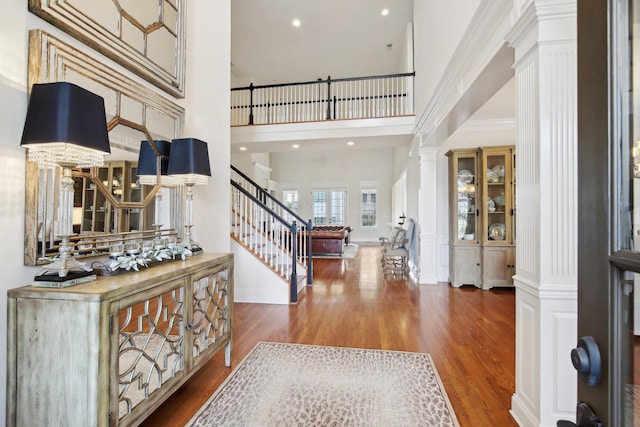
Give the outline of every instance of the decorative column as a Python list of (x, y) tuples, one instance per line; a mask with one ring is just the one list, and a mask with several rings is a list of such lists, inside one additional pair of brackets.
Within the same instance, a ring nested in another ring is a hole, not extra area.
[(576, 0), (514, 0), (514, 11), (517, 19), (506, 39), (515, 50), (517, 131), (516, 158), (517, 253), (515, 282), (516, 290), (516, 384), (511, 413), (520, 426), (555, 426), (558, 419), (574, 419), (577, 400), (577, 377), (570, 360), (570, 351), (577, 341), (577, 137), (577, 63)]
[(438, 281), (438, 246), (437, 223), (437, 162), (438, 148), (434, 147), (421, 147), (419, 150), (419, 171), (420, 177), (419, 200), (419, 218), (418, 222), (419, 230), (420, 265), (419, 280), (419, 284), (436, 284)]

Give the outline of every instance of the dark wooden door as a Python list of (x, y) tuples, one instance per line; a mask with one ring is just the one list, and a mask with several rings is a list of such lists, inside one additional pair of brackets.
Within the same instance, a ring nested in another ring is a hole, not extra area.
[(577, 426), (636, 426), (640, 421), (633, 410), (640, 402), (635, 396), (637, 381), (634, 374), (633, 347), (638, 338), (633, 332), (640, 329), (634, 322), (634, 289), (640, 290), (640, 241), (637, 237), (640, 229), (640, 179), (634, 177), (634, 141), (640, 140), (640, 103), (636, 99), (640, 94), (640, 56), (636, 59), (639, 37), (638, 0), (578, 0), (578, 9), (578, 218), (578, 342), (570, 357), (579, 372)]

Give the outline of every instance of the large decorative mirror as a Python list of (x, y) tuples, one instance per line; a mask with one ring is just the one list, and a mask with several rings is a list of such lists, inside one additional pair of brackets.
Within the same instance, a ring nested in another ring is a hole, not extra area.
[[(184, 117), (184, 109), (149, 89), (41, 30), (32, 30), (30, 34), (29, 61), (29, 84), (62, 81), (73, 83), (104, 97), (111, 149), (111, 154), (105, 158), (105, 167), (74, 170), (74, 224), (78, 225), (77, 231), (86, 234), (99, 234), (107, 238), (113, 233), (149, 230), (154, 214), (156, 194), (165, 193), (163, 205), (158, 207), (165, 215), (164, 226), (179, 229), (182, 221), (178, 201), (182, 197), (179, 188), (170, 189), (142, 185), (136, 177), (136, 164), (141, 141), (169, 140), (181, 137)], [(39, 169), (35, 163), (26, 162), (25, 265), (44, 264), (55, 246), (57, 199), (60, 171)]]
[(145, 79), (171, 94), (178, 97), (184, 97), (185, 64), (186, 0), (155, 0), (149, 1), (131, 0), (28, 0), (28, 6), (30, 11), (100, 52)]

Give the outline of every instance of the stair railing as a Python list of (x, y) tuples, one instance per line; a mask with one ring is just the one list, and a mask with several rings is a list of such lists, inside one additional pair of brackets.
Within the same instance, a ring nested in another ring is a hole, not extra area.
[(268, 209), (284, 219), (290, 224), (296, 222), (299, 226), (299, 230), (300, 248), (298, 248), (298, 254), (303, 260), (307, 270), (307, 284), (313, 284), (313, 261), (311, 251), (312, 236), (309, 231), (312, 230), (312, 221), (303, 219), (298, 214), (257, 184), (241, 171), (237, 168), (231, 165), (231, 180), (246, 190), (262, 203)]
[(414, 82), (415, 72), (398, 74), (332, 79), (330, 76), (325, 80), (267, 85), (251, 85), (231, 89), (231, 126), (241, 126), (259, 124), (294, 123), (313, 121), (359, 119), (414, 115)]
[(293, 303), (297, 302), (297, 293), (298, 281), (297, 264), (309, 265), (306, 259), (307, 247), (307, 233), (302, 231), (300, 226), (294, 221), (290, 223), (284, 218), (265, 206), (263, 202), (237, 183), (231, 180), (232, 192), (232, 233), (235, 238), (275, 272), (290, 280), (290, 301)]

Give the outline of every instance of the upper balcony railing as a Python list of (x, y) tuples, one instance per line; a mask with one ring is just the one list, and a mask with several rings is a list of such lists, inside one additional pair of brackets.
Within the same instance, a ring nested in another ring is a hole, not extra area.
[(231, 126), (237, 126), (259, 124), (274, 124), (329, 120), (359, 119), (414, 115), (413, 86), (415, 72), (399, 74), (365, 77), (321, 80), (306, 82), (271, 85), (251, 86), (231, 89)]

